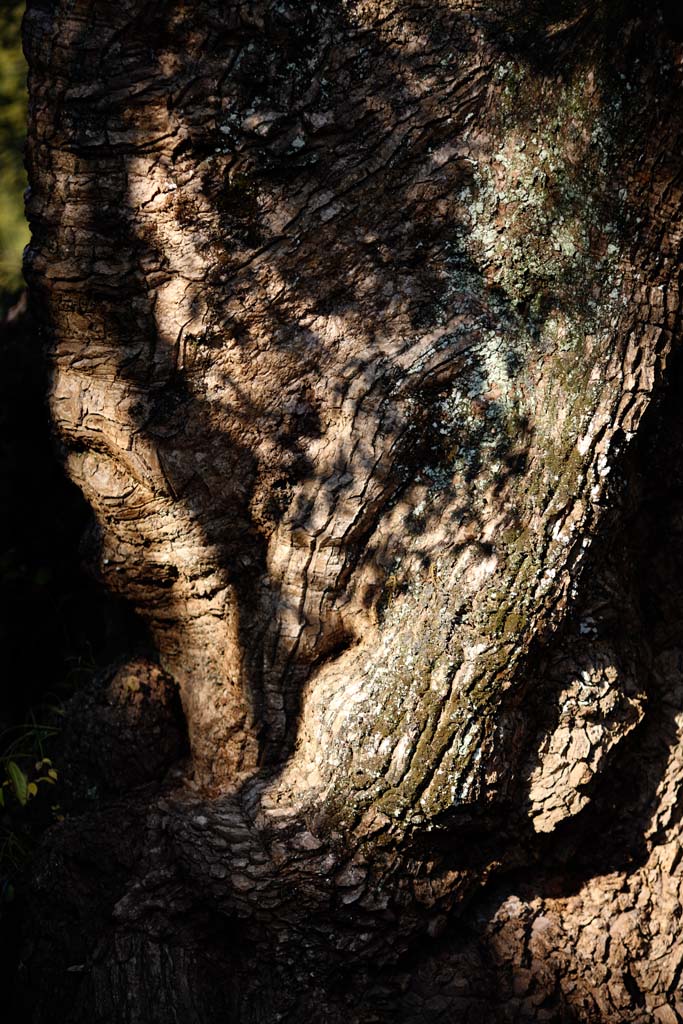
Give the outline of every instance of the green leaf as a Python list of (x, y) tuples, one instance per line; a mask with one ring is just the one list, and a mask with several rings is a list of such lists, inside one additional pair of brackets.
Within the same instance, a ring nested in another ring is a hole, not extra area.
[(28, 797), (28, 779), (24, 773), (14, 761), (10, 761), (7, 766), (7, 771), (10, 777), (14, 790), (16, 796), (19, 802), (22, 806), (26, 804)]

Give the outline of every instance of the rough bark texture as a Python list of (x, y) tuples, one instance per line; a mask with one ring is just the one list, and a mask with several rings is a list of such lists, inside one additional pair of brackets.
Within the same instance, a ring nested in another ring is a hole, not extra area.
[[(70, 473), (94, 508), (90, 556), (105, 584), (130, 600), (148, 625), (161, 667), (137, 660), (73, 712), (72, 758), (100, 779), (97, 807), (83, 806), (49, 836), (35, 882), (37, 916), (25, 962), (25, 998), (36, 1021), (255, 1021), (682, 1021), (678, 788), (683, 778), (683, 648), (680, 643), (680, 428), (671, 390), (680, 325), (682, 49), (674, 13), (619, 4), (358, 0), (149, 3), (138, 0), (31, 0), (24, 31), (31, 70), (29, 287), (52, 353), (51, 411)], [(193, 756), (159, 779), (184, 742), (167, 694), (174, 680), (179, 691)], [(100, 771), (93, 754), (101, 737), (115, 764), (150, 753), (146, 772)]]

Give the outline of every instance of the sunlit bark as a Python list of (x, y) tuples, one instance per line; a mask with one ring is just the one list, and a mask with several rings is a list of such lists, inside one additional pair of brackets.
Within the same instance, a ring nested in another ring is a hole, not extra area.
[[(675, 798), (681, 774), (677, 578), (657, 551), (659, 530), (676, 528), (675, 487), (663, 493), (657, 519), (646, 502), (649, 464), (674, 481), (678, 464), (660, 453), (665, 396), (680, 328), (681, 172), (681, 50), (668, 13), (613, 3), (320, 2), (144, 3), (139, 0), (33, 0), (24, 29), (31, 71), (29, 283), (52, 355), (51, 411), (68, 470), (94, 509), (90, 551), (104, 584), (130, 600), (149, 627), (163, 671), (179, 686), (192, 762), (157, 789), (66, 822), (51, 842), (65, 878), (75, 878), (74, 837), (120, 817), (135, 856), (119, 870), (98, 947), (84, 954), (72, 1020), (215, 1020), (445, 1020), (675, 1020), (679, 965), (672, 937), (680, 911)], [(64, 1007), (68, 940), (60, 939), (37, 1021)], [(614, 860), (614, 797), (640, 801), (623, 836), (632, 863)], [(354, 981), (338, 992), (329, 978), (349, 970)], [(127, 700), (119, 675), (113, 699)]]

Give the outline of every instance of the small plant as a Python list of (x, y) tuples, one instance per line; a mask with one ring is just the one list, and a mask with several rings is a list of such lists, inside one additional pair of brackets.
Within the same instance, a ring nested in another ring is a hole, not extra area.
[(6, 773), (7, 777), (0, 788), (0, 808), (5, 807), (5, 789), (9, 788), (20, 805), (25, 806), (29, 800), (37, 796), (39, 785), (43, 783), (54, 785), (58, 778), (58, 773), (52, 766), (50, 758), (44, 758), (35, 763), (35, 773), (44, 772), (44, 774), (35, 774), (31, 777), (13, 760), (8, 760), (6, 764)]
[[(58, 726), (39, 722), (32, 711), (26, 723), (6, 730), (0, 736), (0, 905), (14, 899), (16, 878), (26, 867), (35, 838), (53, 820), (60, 818), (59, 805), (54, 802), (53, 787), (57, 784), (59, 775), (47, 753), (48, 741), (59, 732)], [(60, 708), (51, 708), (52, 713), (60, 713)]]

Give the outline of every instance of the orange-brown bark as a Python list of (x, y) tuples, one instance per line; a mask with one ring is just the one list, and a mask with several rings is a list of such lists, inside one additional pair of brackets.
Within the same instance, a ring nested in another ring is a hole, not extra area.
[[(663, 869), (676, 877), (674, 802), (679, 768), (676, 639), (670, 625), (655, 638), (641, 619), (642, 581), (652, 567), (625, 533), (649, 515), (635, 497), (643, 424), (655, 420), (680, 332), (681, 168), (681, 45), (658, 10), (640, 14), (610, 3), (549, 5), (377, 2), (144, 4), (136, 0), (35, 3), (25, 23), (32, 96), (29, 282), (51, 346), (51, 412), (70, 474), (94, 508), (98, 573), (147, 621), (163, 669), (178, 683), (192, 747), (192, 766), (152, 801), (145, 857), (118, 894), (115, 935), (82, 999), (113, 998), (117, 941), (127, 951), (159, 915), (158, 902), (209, 904), (222, 921), (238, 917), (243, 934), (279, 973), (303, 947), (330, 1021), (343, 1012), (328, 986), (330, 969), (413, 955), (420, 935), (456, 931), (420, 970), (452, 972), (432, 1021), (485, 1011), (509, 1019), (677, 1020), (678, 967), (671, 949), (637, 941), (640, 900), (649, 900), (648, 927), (669, 934), (680, 905), (677, 881), (662, 901), (652, 895)], [(657, 826), (634, 825), (643, 855), (634, 870), (591, 872), (582, 854), (578, 895), (535, 893), (535, 865), (564, 878), (561, 850), (605, 804), (624, 751), (647, 761), (665, 720), (670, 757), (648, 793)], [(356, 1019), (412, 1019), (395, 974), (388, 974), (390, 1012)], [(515, 977), (499, 999), (486, 991), (494, 966)], [(620, 890), (619, 940), (602, 910)], [(278, 1009), (277, 982), (257, 1020), (274, 1020)], [(468, 921), (465, 901), (477, 897), (480, 912)], [(174, 983), (159, 981), (171, 1008)], [(520, 869), (523, 891), (505, 874)]]

